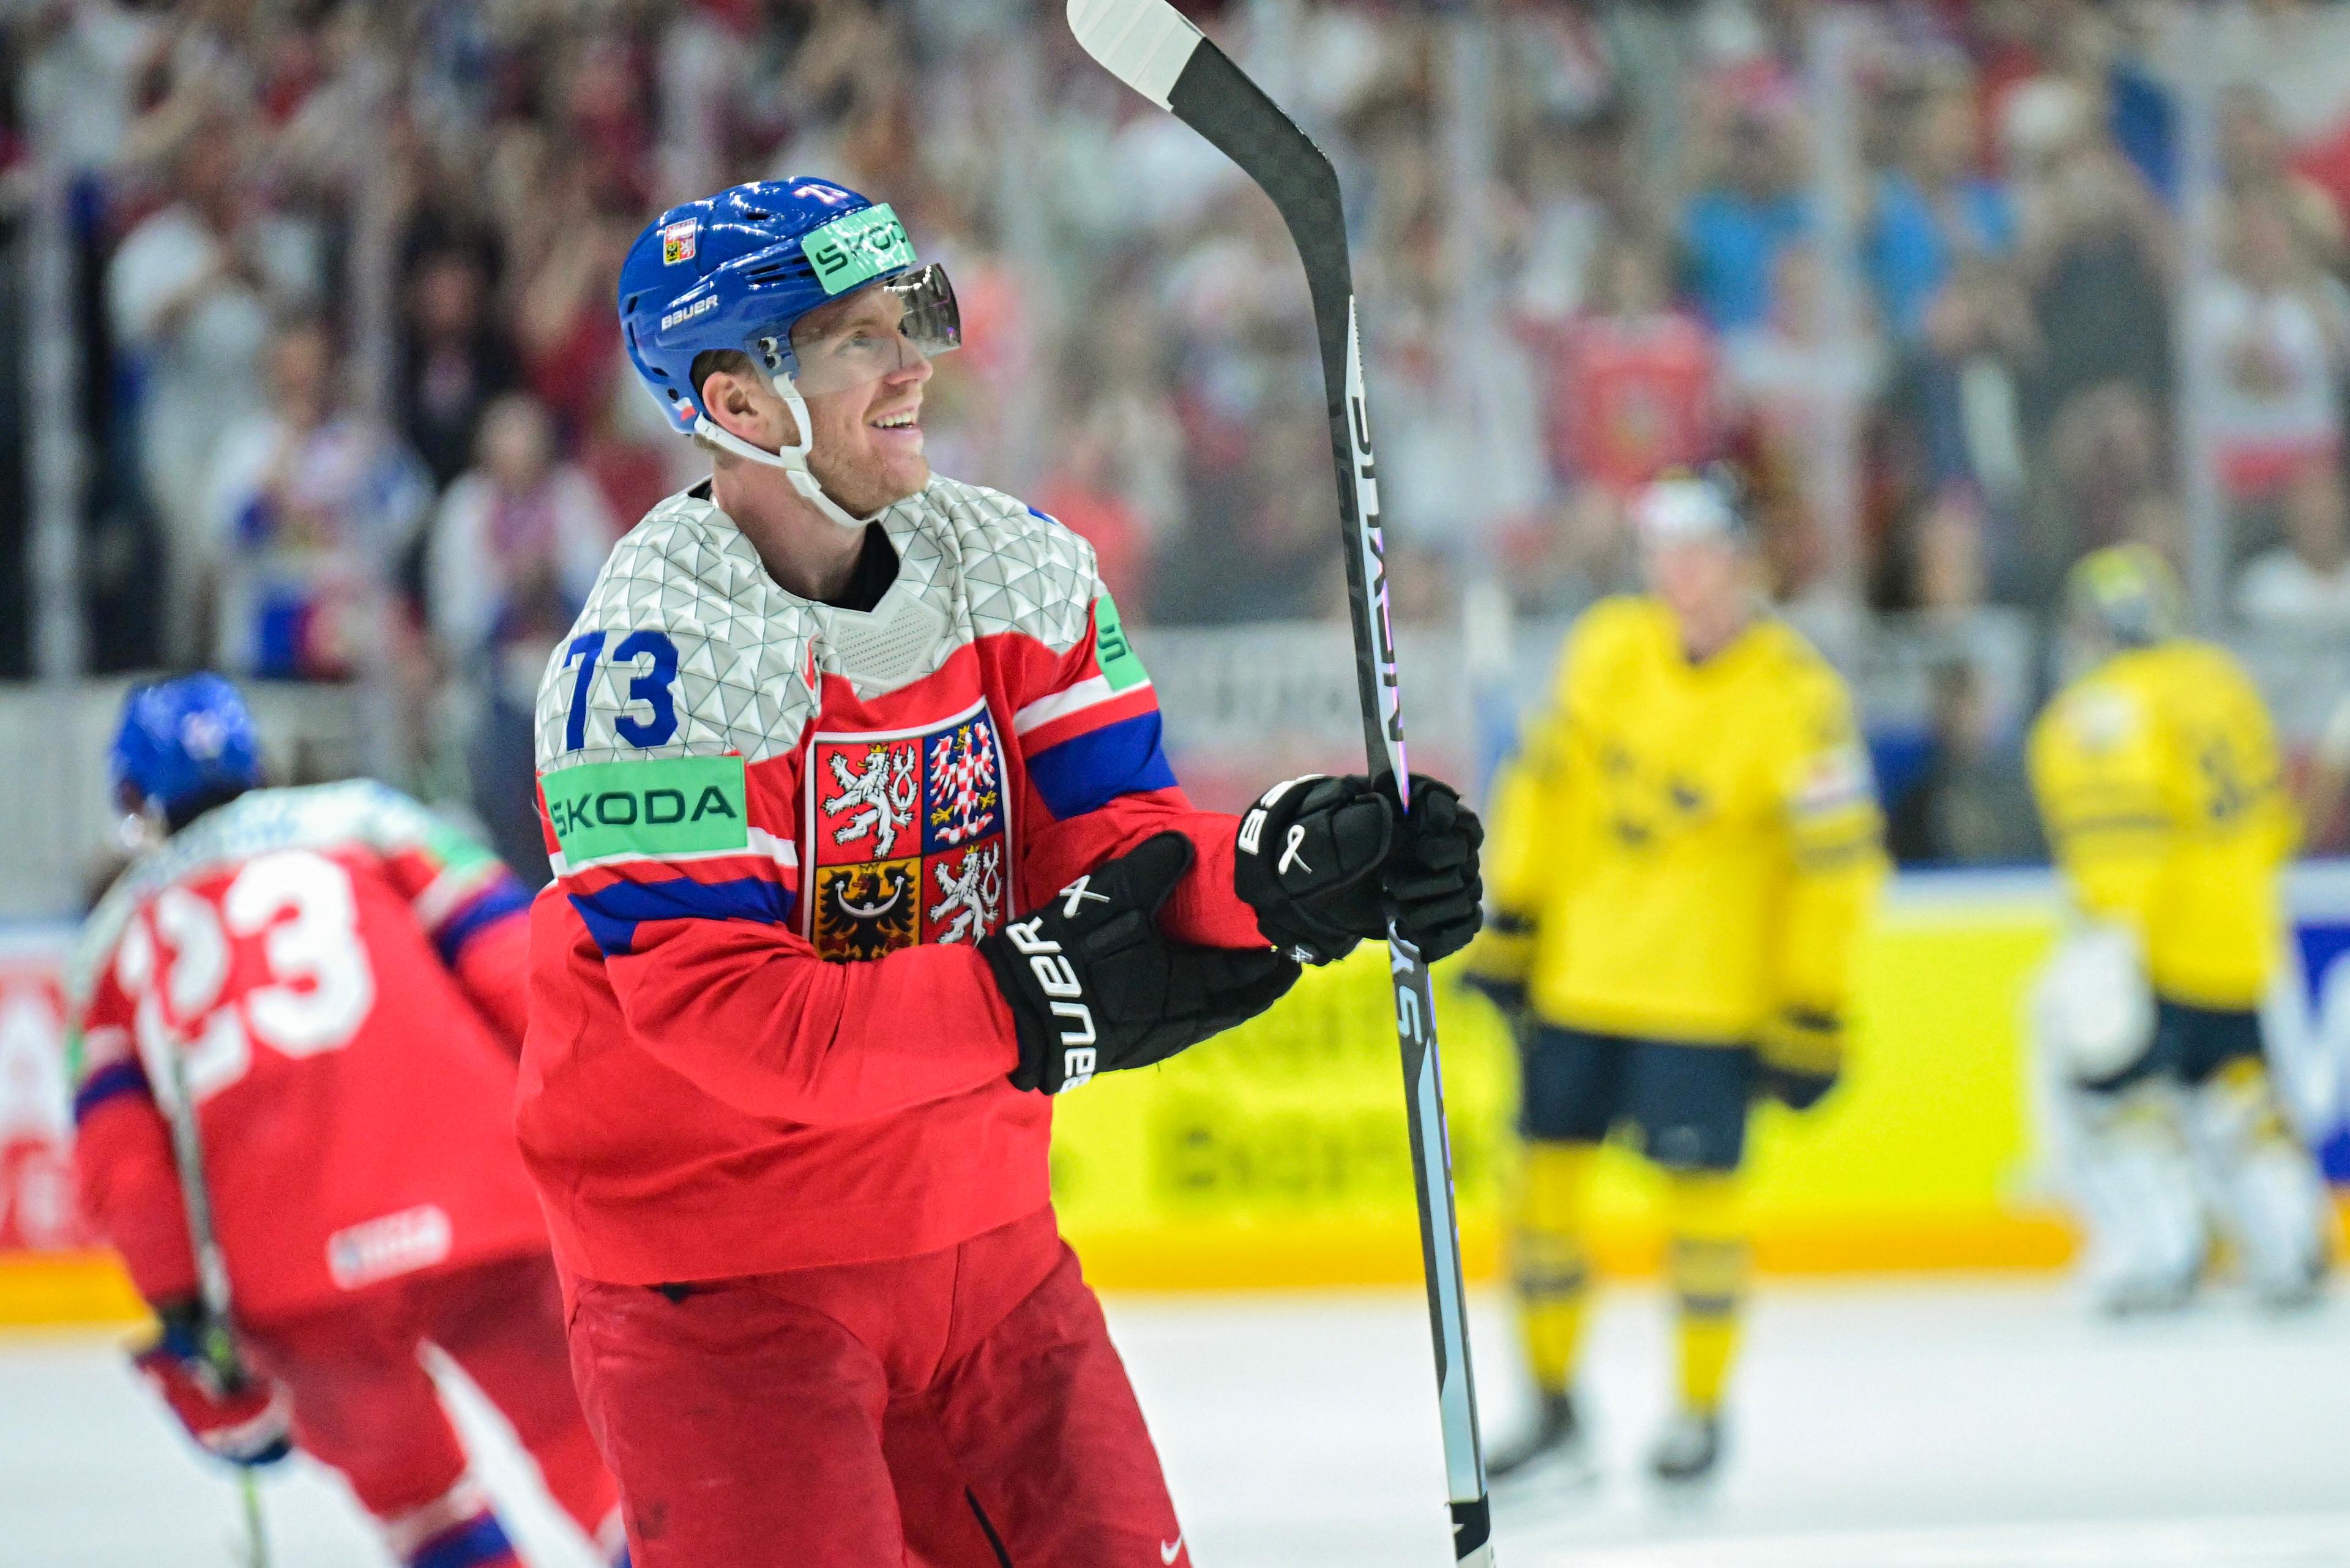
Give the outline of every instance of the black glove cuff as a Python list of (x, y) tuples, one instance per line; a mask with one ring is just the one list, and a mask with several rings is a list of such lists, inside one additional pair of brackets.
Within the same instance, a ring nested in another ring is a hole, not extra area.
[(1762, 1092), (1793, 1111), (1805, 1112), (1818, 1105), (1835, 1086), (1838, 1077), (1834, 1074), (1802, 1071), (1765, 1062), (1760, 1066), (1759, 1082)]
[(978, 944), (1013, 1014), (1019, 1061), (1010, 1077), (1014, 1087), (1054, 1095), (1081, 1085), (1091, 1077), (1097, 1064), (1096, 1020), (1076, 965), (1059, 941), (1045, 932), (1043, 919), (1012, 922)]
[(991, 938), (977, 944), (977, 950), (989, 965), (1012, 1017), (1018, 1061), (1009, 1078), (1014, 1086), (1024, 1090), (1045, 1089), (1046, 1038), (1026, 1001), (1029, 989), (1025, 961), (1017, 952)]

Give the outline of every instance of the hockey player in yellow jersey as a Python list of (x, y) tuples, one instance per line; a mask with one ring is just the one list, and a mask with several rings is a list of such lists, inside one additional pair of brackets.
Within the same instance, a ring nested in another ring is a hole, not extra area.
[(1494, 1456), (1497, 1478), (1555, 1459), (1573, 1469), (1585, 1461), (1572, 1385), (1588, 1287), (1584, 1214), (1601, 1143), (1617, 1128), (1665, 1175), (1670, 1281), (1679, 1306), (1679, 1407), (1652, 1460), (1660, 1480), (1688, 1482), (1711, 1473), (1722, 1448), (1721, 1406), (1750, 1265), (1739, 1188), (1750, 1102), (1760, 1095), (1807, 1110), (1837, 1081), (1855, 941), (1883, 876), (1882, 827), (1870, 770), (1842, 680), (1797, 632), (1762, 606), (1745, 524), (1728, 491), (1707, 479), (1671, 478), (1649, 488), (1634, 507), (1651, 594), (1604, 600), (1570, 634), (1552, 691), (1498, 787), (1487, 864), (1493, 914), (1471, 955), (1471, 980), (1510, 1015), (1522, 1046), (1524, 1160), (1513, 1263), (1526, 1349), (1541, 1398), (1537, 1428), (1526, 1440)]
[(2075, 1181), (2092, 1217), (2092, 1282), (2106, 1307), (2120, 1311), (2179, 1303), (2195, 1289), (2210, 1251), (2206, 1214), (2218, 1218), (2253, 1290), (2274, 1304), (2312, 1299), (2326, 1266), (2328, 1212), (2314, 1162), (2287, 1123), (2265, 1067), (2259, 1009), (2285, 957), (2281, 877), (2298, 834), (2269, 713), (2247, 674), (2226, 649), (2178, 635), (2180, 591), (2168, 564), (2145, 546), (2123, 545), (2085, 556), (2068, 579), (2069, 634), (2092, 664), (2052, 701), (2033, 728), (2028, 763), (2048, 836), (2074, 907), (2074, 926), (2043, 975), (2036, 1000), (2040, 1037), (2057, 1060)]

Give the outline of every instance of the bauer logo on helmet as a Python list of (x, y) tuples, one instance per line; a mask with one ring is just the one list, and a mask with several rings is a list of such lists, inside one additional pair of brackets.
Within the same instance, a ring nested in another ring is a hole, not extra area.
[(689, 305), (663, 315), (660, 320), (660, 330), (665, 334), (678, 326), (690, 322), (719, 307), (721, 301), (715, 292), (705, 296)]

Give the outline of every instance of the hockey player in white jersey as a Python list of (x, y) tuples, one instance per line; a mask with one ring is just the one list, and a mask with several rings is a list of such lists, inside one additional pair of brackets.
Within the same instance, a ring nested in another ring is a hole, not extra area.
[(2257, 688), (2226, 650), (2180, 635), (2180, 590), (2167, 563), (2142, 545), (2095, 551), (2075, 566), (2067, 584), (2074, 637), (2095, 662), (2059, 694), (2033, 726), (2032, 778), (2073, 909), (2073, 928), (2035, 989), (2035, 1023), (2052, 1062), (2046, 1099), (2092, 1227), (2092, 1284), (2107, 1309), (2126, 1312), (2178, 1305), (2190, 1298), (2222, 1238), (2256, 1295), (2279, 1307), (2315, 1301), (2329, 1264), (2334, 1227), (2328, 1194), (2269, 1070), (2262, 1006), (2288, 961), (2281, 881), (2297, 836), (2272, 723)]

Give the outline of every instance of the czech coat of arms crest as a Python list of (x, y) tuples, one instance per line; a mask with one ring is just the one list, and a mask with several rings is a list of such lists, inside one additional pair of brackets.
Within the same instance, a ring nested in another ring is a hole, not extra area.
[(1003, 924), (1011, 875), (1006, 766), (995, 723), (982, 701), (954, 718), (927, 727), (889, 732), (824, 732), (813, 738), (807, 770), (810, 881), (805, 891), (806, 927), (821, 958), (846, 961), (869, 960), (919, 942), (973, 942)]

